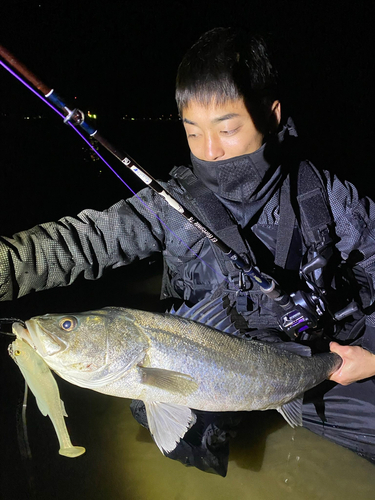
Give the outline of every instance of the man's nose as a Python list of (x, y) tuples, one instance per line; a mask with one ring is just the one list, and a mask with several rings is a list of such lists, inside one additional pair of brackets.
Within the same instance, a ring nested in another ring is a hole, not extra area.
[(225, 152), (223, 148), (219, 136), (218, 138), (215, 134), (211, 134), (206, 137), (204, 155), (205, 153), (205, 160), (210, 161), (221, 159), (225, 154)]

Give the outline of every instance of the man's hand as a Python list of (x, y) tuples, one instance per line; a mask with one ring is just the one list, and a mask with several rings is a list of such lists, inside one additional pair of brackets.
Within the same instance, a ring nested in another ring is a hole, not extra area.
[(348, 385), (352, 383), (375, 375), (375, 355), (364, 349), (358, 346), (342, 346), (335, 342), (330, 342), (330, 351), (337, 353), (343, 360), (341, 367), (332, 374), (329, 379), (343, 385)]

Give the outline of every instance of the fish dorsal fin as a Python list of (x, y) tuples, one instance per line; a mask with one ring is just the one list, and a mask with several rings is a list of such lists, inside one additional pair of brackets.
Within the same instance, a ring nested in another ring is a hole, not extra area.
[(196, 421), (196, 417), (190, 408), (173, 404), (156, 402), (145, 402), (148, 424), (150, 432), (157, 445), (163, 454), (168, 453), (175, 449), (177, 444), (187, 431)]
[(198, 384), (191, 376), (178, 372), (163, 369), (139, 366), (142, 377), (142, 383), (162, 389), (172, 393), (176, 393), (184, 395), (190, 394), (197, 390)]
[(295, 399), (276, 409), (282, 415), (289, 425), (293, 428), (297, 426), (302, 426), (302, 408), (303, 398), (301, 397), (296, 399)]
[(190, 308), (184, 303), (181, 306), (177, 311), (172, 307), (169, 313), (170, 314), (176, 315), (186, 319), (192, 320), (221, 331), (227, 333), (234, 335), (238, 335), (239, 333), (235, 327), (227, 313), (226, 309), (223, 306), (223, 299), (220, 297), (214, 300), (208, 299), (204, 299)]

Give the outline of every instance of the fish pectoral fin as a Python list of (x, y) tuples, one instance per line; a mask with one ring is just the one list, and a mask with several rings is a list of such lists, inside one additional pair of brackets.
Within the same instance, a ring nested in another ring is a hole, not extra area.
[(289, 425), (293, 428), (297, 426), (302, 426), (302, 409), (303, 397), (300, 397), (289, 402), (282, 406), (277, 408), (277, 411), (282, 415)]
[(191, 376), (178, 372), (157, 368), (139, 366), (142, 376), (142, 383), (162, 389), (172, 393), (178, 393), (182, 395), (188, 395), (197, 390), (198, 384)]
[(168, 453), (175, 449), (177, 444), (187, 431), (196, 421), (196, 416), (190, 408), (174, 404), (155, 402), (145, 402), (148, 424), (150, 432), (157, 445), (163, 454)]

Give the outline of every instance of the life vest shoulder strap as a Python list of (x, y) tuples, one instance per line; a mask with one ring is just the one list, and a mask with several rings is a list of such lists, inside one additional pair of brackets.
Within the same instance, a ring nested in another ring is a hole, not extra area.
[(333, 243), (331, 232), (334, 223), (323, 178), (319, 170), (308, 161), (304, 161), (299, 164), (297, 171), (289, 174), (283, 184), (280, 196), (280, 215), (275, 260), (276, 265), (284, 268), (291, 245), (294, 228), (296, 224), (300, 227), (305, 245), (310, 251), (319, 252)]
[(174, 167), (170, 173), (179, 183), (185, 190), (185, 197), (193, 207), (193, 211), (212, 231), (216, 235), (226, 243), (231, 248), (236, 252), (243, 255), (249, 251), (244, 241), (239, 232), (238, 226), (222, 203), (218, 199), (213, 192), (206, 187), (201, 180), (197, 178), (190, 168), (184, 166)]

